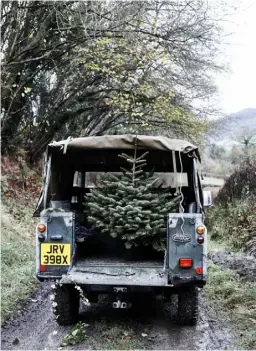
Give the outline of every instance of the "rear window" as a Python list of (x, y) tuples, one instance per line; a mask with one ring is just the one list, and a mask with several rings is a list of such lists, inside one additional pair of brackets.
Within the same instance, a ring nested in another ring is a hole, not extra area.
[[(178, 172), (176, 173), (172, 172), (164, 173), (156, 173), (158, 172), (154, 173), (153, 177), (158, 178), (162, 181), (162, 187), (165, 188), (169, 188), (184, 187), (188, 186), (188, 177), (187, 173), (182, 173)], [(88, 188), (101, 187), (102, 181), (105, 175), (109, 173), (106, 172), (86, 172), (85, 177), (85, 188)], [(116, 174), (117, 175), (122, 173), (120, 172), (111, 172), (112, 174)]]

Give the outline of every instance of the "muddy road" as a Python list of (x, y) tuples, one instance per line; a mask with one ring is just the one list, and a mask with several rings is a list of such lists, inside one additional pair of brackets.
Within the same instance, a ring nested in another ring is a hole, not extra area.
[(60, 347), (64, 336), (72, 331), (72, 326), (58, 326), (52, 315), (50, 298), (51, 292), (51, 284), (43, 284), (37, 292), (24, 307), (22, 311), (11, 317), (2, 328), (2, 350), (44, 350), (71, 349), (75, 350), (82, 349), (86, 350), (95, 349), (154, 349), (189, 350), (236, 349), (234, 336), (226, 324), (206, 303), (203, 297), (200, 298), (200, 315), (198, 325), (194, 327), (180, 327), (170, 321), (169, 306), (157, 300), (150, 306), (141, 304), (136, 310), (116, 310), (103, 303), (98, 305), (81, 308), (80, 320), (87, 324), (85, 340), (73, 346)]

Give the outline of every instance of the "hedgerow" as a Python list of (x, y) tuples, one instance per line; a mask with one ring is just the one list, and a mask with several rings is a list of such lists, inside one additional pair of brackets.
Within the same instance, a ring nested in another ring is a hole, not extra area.
[(256, 164), (246, 164), (235, 171), (227, 180), (224, 186), (220, 191), (215, 200), (215, 204), (211, 208), (208, 213), (208, 227), (209, 227), (212, 239), (218, 239), (227, 241), (233, 248), (245, 250), (251, 254), (256, 255)]

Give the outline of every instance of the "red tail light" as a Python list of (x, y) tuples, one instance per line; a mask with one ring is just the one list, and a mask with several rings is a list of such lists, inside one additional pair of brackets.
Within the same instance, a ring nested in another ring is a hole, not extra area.
[(203, 273), (203, 268), (201, 267), (197, 267), (195, 271), (197, 275), (202, 275)]
[(179, 259), (179, 264), (180, 268), (191, 268), (192, 266), (192, 259), (190, 258), (181, 258), (183, 259)]
[(46, 266), (44, 265), (40, 265), (40, 272), (45, 272), (46, 270)]

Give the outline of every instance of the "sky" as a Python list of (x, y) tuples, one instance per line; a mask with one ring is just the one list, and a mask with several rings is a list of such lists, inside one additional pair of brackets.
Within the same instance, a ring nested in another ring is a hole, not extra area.
[(230, 72), (220, 75), (216, 77), (216, 82), (219, 88), (219, 93), (218, 102), (223, 110), (224, 114), (234, 113), (246, 108), (256, 108), (256, 0), (240, 0), (239, 8), (229, 18), (230, 22), (224, 25), (224, 29), (226, 33), (233, 33), (226, 38), (230, 42), (225, 49), (226, 52), (222, 59), (224, 62), (229, 64)]

